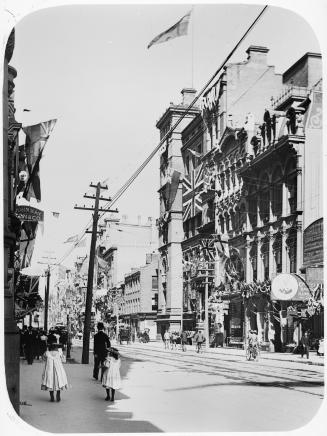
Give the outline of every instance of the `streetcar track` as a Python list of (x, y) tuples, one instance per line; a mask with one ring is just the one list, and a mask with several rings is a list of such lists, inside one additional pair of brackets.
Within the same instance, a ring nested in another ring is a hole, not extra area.
[[(154, 362), (165, 365), (172, 366), (176, 369), (176, 362), (179, 366), (179, 370), (185, 369), (186, 371), (192, 369), (188, 366), (196, 366), (194, 371), (211, 375), (219, 375), (231, 380), (235, 380), (242, 381), (244, 384), (249, 383), (256, 385), (265, 386), (273, 386), (281, 388), (288, 389), (323, 398), (323, 394), (312, 392), (287, 385), (286, 382), (302, 382), (310, 384), (311, 387), (324, 386), (324, 381), (308, 381), (284, 376), (258, 373), (258, 372), (249, 371), (242, 369), (231, 368), (227, 369), (219, 365), (218, 362), (212, 363), (207, 363), (198, 359), (193, 363), (188, 361), (187, 366), (189, 367), (185, 367), (185, 362), (181, 362), (178, 358), (172, 356), (168, 356), (165, 352), (158, 356), (152, 354), (143, 350), (132, 350), (136, 351), (147, 358), (151, 357)], [(272, 382), (264, 382), (254, 381), (252, 377), (253, 375), (271, 378), (277, 378), (282, 379), (281, 383), (277, 381), (272, 384)], [(228, 374), (228, 372), (237, 372), (247, 374), (247, 376), (240, 376)], [(216, 370), (219, 369), (219, 374), (213, 374), (207, 371), (209, 368)], [(164, 354), (166, 358), (164, 361), (158, 359), (162, 358), (162, 354)], [(197, 365), (208, 369), (200, 369)], [(234, 362), (241, 363), (238, 360)]]

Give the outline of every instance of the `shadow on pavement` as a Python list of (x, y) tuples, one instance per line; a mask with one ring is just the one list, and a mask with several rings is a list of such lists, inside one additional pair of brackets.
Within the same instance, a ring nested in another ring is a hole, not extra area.
[[(44, 364), (40, 362), (30, 365), (21, 362), (21, 397), (22, 403), (20, 416), (22, 420), (40, 430), (55, 433), (139, 433), (162, 432), (162, 430), (148, 421), (133, 419), (133, 410), (124, 410), (124, 400), (129, 398), (123, 391), (123, 386), (121, 390), (116, 390), (115, 403), (105, 401), (106, 392), (100, 381), (96, 381), (92, 378), (93, 364), (93, 355), (90, 351), (90, 364), (81, 364), (81, 349), (74, 348), (71, 355), (74, 361), (64, 364), (70, 386), (68, 390), (62, 392), (62, 399), (60, 403), (50, 403), (49, 393), (40, 389), (41, 376)], [(129, 372), (133, 363), (140, 360), (122, 356), (121, 376), (123, 380), (128, 378)]]

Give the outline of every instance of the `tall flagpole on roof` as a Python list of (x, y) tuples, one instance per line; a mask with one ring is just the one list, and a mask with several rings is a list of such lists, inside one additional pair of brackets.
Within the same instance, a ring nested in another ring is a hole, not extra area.
[(191, 12), (192, 19), (191, 28), (191, 88), (195, 87), (194, 86), (194, 35), (195, 17), (195, 10), (194, 5), (192, 5)]

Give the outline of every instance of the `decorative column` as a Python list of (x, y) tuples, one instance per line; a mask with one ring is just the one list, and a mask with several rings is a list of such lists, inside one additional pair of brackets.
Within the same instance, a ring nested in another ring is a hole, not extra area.
[(216, 120), (217, 118), (214, 112), (214, 110), (211, 115), (211, 148), (213, 148), (215, 147), (217, 143), (216, 128)]
[(258, 230), (256, 240), (257, 238), (257, 280), (261, 281), (263, 279), (262, 268), (263, 263), (262, 258), (262, 250), (261, 252), (262, 244), (262, 236), (260, 232)]
[(282, 267), (282, 273), (286, 273), (287, 271), (287, 263), (288, 265), (287, 258), (288, 257), (287, 246), (286, 241), (287, 237), (287, 233), (285, 221), (282, 222), (281, 233), (281, 247)]
[(246, 283), (251, 283), (253, 280), (253, 274), (250, 256), (251, 244), (251, 239), (249, 235), (246, 236), (245, 253), (245, 279)]
[(268, 260), (269, 266), (268, 264), (269, 270), (269, 278), (271, 279), (274, 272), (274, 260), (273, 251), (274, 235), (272, 226), (269, 227), (268, 240)]
[(301, 268), (303, 264), (303, 236), (302, 232), (303, 212), (303, 205), (304, 201), (303, 194), (303, 184), (302, 169), (304, 166), (303, 154), (302, 150), (302, 146), (299, 145), (296, 160), (297, 187), (297, 205), (296, 232), (297, 230), (296, 237), (296, 270), (299, 274)]
[(288, 194), (287, 189), (286, 182), (287, 181), (283, 180), (282, 185), (282, 216), (283, 218), (287, 216), (288, 214), (288, 207), (289, 209), (288, 200)]

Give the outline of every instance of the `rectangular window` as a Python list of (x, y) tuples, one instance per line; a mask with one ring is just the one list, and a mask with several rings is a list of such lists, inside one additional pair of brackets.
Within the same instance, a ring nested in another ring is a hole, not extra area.
[(152, 290), (158, 290), (158, 277), (156, 276), (152, 276)]

